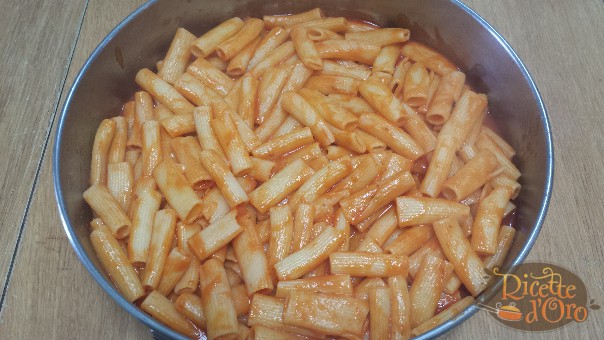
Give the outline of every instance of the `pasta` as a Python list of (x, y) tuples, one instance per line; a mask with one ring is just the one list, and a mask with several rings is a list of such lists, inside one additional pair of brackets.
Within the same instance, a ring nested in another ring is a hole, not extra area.
[(324, 339), (333, 338), (406, 339), (435, 327), (468, 307), (489, 283), (488, 269), (502, 266), (514, 240), (514, 201), (521, 189), (521, 171), (513, 164), (514, 149), (490, 123), (487, 96), (474, 91), (462, 70), (436, 50), (412, 40), (414, 33), (405, 28), (383, 28), (342, 17), (329, 17), (318, 8), (298, 14), (230, 18), (199, 37), (180, 27), (155, 72), (143, 67), (134, 78), (140, 89), (122, 108), (120, 115), (100, 121), (92, 146), (89, 185), (83, 196), (95, 215), (90, 225), (90, 242), (107, 274), (124, 297), (164, 324), (189, 337), (225, 338)]

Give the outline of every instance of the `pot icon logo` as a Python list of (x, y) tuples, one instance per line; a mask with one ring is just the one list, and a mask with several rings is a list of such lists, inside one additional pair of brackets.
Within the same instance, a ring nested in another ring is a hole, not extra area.
[(495, 314), (499, 319), (507, 321), (519, 321), (522, 319), (523, 313), (516, 307), (514, 302), (512, 302), (506, 306), (502, 306), (500, 302), (496, 303), (496, 308), (491, 307), (487, 305), (482, 304), (478, 304), (479, 308), (489, 312)]
[(497, 321), (512, 328), (525, 331), (546, 331), (556, 329), (573, 322), (581, 323), (587, 319), (590, 312), (597, 310), (599, 306), (592, 300), (588, 302), (588, 294), (585, 285), (579, 277), (570, 271), (560, 266), (546, 263), (524, 263), (507, 272), (503, 272), (495, 267), (490, 274), (493, 278), (498, 289), (492, 299), (485, 303), (477, 303), (478, 307), (488, 312)]

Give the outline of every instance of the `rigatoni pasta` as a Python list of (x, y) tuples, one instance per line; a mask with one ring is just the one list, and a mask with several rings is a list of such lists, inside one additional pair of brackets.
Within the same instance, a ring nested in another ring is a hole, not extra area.
[[(514, 148), (501, 137), (489, 119), (487, 96), (474, 91), (462, 70), (437, 51), (411, 40), (413, 32), (405, 28), (383, 28), (342, 17), (328, 17), (318, 8), (295, 15), (230, 18), (199, 37), (180, 27), (156, 72), (140, 69), (135, 80), (142, 90), (124, 104), (121, 115), (101, 121), (93, 143), (89, 185), (83, 197), (95, 213), (90, 239), (104, 269), (122, 294), (158, 320), (191, 338), (205, 332), (208, 338), (329, 338), (333, 337), (406, 339), (435, 327), (473, 303), (473, 299), (487, 287), (489, 279), (484, 270), (503, 265), (514, 238), (513, 218), (516, 205), (512, 201), (521, 190), (521, 173), (513, 162)], [(442, 312), (436, 308), (441, 303), (450, 303)]]

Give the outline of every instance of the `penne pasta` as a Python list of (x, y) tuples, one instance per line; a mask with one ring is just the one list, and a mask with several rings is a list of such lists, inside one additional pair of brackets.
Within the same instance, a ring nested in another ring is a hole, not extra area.
[(236, 56), (243, 49), (257, 38), (263, 30), (264, 24), (262, 20), (254, 18), (247, 18), (244, 22), (240, 30), (234, 35), (225, 41), (221, 42), (216, 49), (216, 53), (222, 60), (229, 60)]
[(266, 56), (252, 67), (251, 66), (249, 71), (254, 77), (258, 78), (262, 77), (265, 72), (270, 68), (278, 65), (282, 62), (286, 60), (295, 54), (295, 48), (293, 42), (289, 41), (282, 44), (276, 48), (267, 52)]
[(318, 292), (332, 294), (336, 294), (352, 296), (353, 290), (351, 279), (349, 275), (327, 275), (325, 276), (308, 278), (286, 281), (280, 281), (277, 286), (275, 297), (280, 298), (286, 298), (292, 292), (297, 291)]
[(185, 176), (193, 188), (200, 189), (210, 187), (212, 179), (209, 174), (202, 165), (200, 159), (202, 150), (195, 138), (191, 136), (179, 137), (171, 140), (171, 145), (174, 152), (179, 163), (183, 165), (185, 170)]
[(303, 88), (298, 92), (317, 112), (327, 123), (333, 125), (335, 128), (348, 131), (353, 130), (357, 127), (358, 118), (338, 105), (334, 103), (329, 102), (326, 97), (317, 91), (307, 88)]
[(243, 229), (238, 223), (236, 219), (237, 212), (233, 210), (188, 239), (187, 243), (188, 243), (190, 251), (201, 261), (228, 244), (231, 240), (241, 233)]
[(138, 85), (150, 94), (162, 104), (169, 108), (173, 112), (177, 114), (188, 114), (192, 113), (194, 106), (188, 101), (177, 91), (171, 85), (148, 69), (144, 68), (137, 73), (135, 80)]
[(450, 72), (457, 71), (457, 67), (441, 54), (430, 48), (418, 42), (408, 42), (402, 47), (401, 51), (402, 55), (409, 58), (415, 62), (423, 64), (429, 69), (433, 71), (440, 76), (444, 76)]
[(201, 227), (198, 223), (194, 223), (186, 224), (179, 221), (176, 225), (176, 234), (177, 246), (183, 253), (187, 254), (191, 254), (191, 250), (189, 249), (189, 245), (187, 241), (190, 237), (201, 231)]
[(197, 219), (202, 213), (202, 203), (200, 198), (195, 192), (182, 173), (178, 171), (174, 165), (168, 161), (164, 160), (157, 165), (153, 172), (153, 177), (157, 185), (171, 207), (175, 209), (180, 219), (185, 223), (189, 223)]
[[(172, 248), (166, 259), (161, 278), (156, 290), (163, 295), (167, 296), (171, 293), (185, 273), (189, 268), (191, 263), (200, 264), (196, 261), (193, 261), (193, 258), (177, 248)], [(201, 325), (196, 323), (199, 327)], [(178, 308), (178, 302), (177, 304), (177, 310)], [(193, 321), (195, 324), (195, 320), (191, 320)]]
[(262, 182), (266, 182), (270, 178), (272, 171), (275, 166), (275, 162), (255, 157), (251, 157), (252, 167), (250, 171), (249, 176), (254, 179)]
[(293, 29), (299, 27), (312, 28), (316, 28), (325, 29), (336, 32), (341, 32), (345, 30), (347, 21), (344, 17), (329, 17), (308, 21), (294, 25), (290, 25), (286, 28), (291, 28)]
[(442, 77), (426, 114), (426, 121), (432, 124), (441, 125), (445, 123), (450, 116), (454, 102), (458, 101), (460, 97), (466, 77), (464, 73), (457, 71), (453, 71)]
[(244, 121), (252, 128), (254, 127), (254, 123), (257, 115), (257, 102), (258, 90), (259, 82), (252, 75), (247, 74), (241, 78), (241, 91), (240, 100), (238, 108), (238, 111)]
[(148, 290), (155, 290), (158, 286), (160, 282), (168, 254), (174, 238), (176, 221), (176, 212), (172, 209), (159, 210), (155, 213), (148, 253), (148, 258), (142, 280), (143, 286)]
[(308, 33), (308, 29), (304, 27), (298, 27), (291, 30), (290, 35), (298, 56), (301, 60), (309, 69), (316, 70), (321, 70), (323, 67), (322, 59), (321, 59), (313, 41), (309, 37)]
[(385, 46), (394, 44), (401, 43), (408, 41), (410, 37), (410, 32), (408, 29), (396, 28), (383, 28), (371, 30), (358, 32), (354, 32), (346, 33), (345, 39), (350, 40), (361, 41), (366, 43), (378, 45), (382, 47)]
[(285, 167), (264, 183), (253, 191), (249, 196), (251, 204), (262, 213), (266, 213), (269, 209), (281, 201), (291, 193), (299, 188), (314, 172), (309, 166), (305, 164), (303, 160), (298, 159)]
[(163, 157), (161, 145), (159, 122), (152, 120), (144, 122), (142, 129), (142, 152), (141, 156), (143, 164), (142, 176), (146, 177), (148, 176), (152, 176), (153, 170), (158, 163), (162, 161)]
[(411, 304), (409, 292), (407, 287), (407, 283), (404, 276), (394, 276), (388, 278), (388, 287), (390, 291), (391, 307), (391, 318), (390, 339), (407, 339), (410, 337), (411, 325)]
[(331, 162), (314, 173), (308, 179), (296, 192), (290, 199), (288, 204), (295, 210), (300, 203), (309, 203), (315, 200), (320, 196), (327, 192), (333, 185), (349, 174), (353, 170), (348, 160)]
[(258, 105), (258, 112), (256, 118), (256, 123), (261, 124), (273, 108), (284, 87), (288, 77), (288, 73), (285, 69), (278, 67), (272, 67), (266, 70), (259, 82), (257, 99)]
[(421, 192), (432, 197), (437, 197), (452, 165), (455, 153), (461, 146), (471, 128), (473, 121), (480, 117), (487, 105), (486, 96), (477, 94), (470, 91), (466, 91), (457, 103), (451, 116), (439, 133), (434, 150), (434, 154), (425, 176), (419, 188)]
[(419, 325), (434, 316), (437, 306), (439, 298), (443, 289), (445, 269), (443, 260), (437, 257), (430, 255), (426, 255), (423, 260), (418, 273), (415, 276), (409, 292), (411, 311), (411, 327), (413, 328)]
[(375, 74), (381, 72), (393, 75), (395, 69), (395, 65), (398, 60), (400, 56), (400, 47), (397, 45), (391, 45), (387, 46), (384, 46), (374, 61), (371, 71), (371, 73)]
[(322, 146), (326, 146), (331, 144), (335, 141), (333, 135), (327, 126), (325, 122), (306, 100), (296, 93), (291, 92), (287, 92), (282, 95), (283, 100), (282, 101), (283, 109), (291, 114), (295, 118), (310, 129), (312, 131), (313, 135)]
[(83, 195), (84, 199), (92, 209), (102, 220), (108, 227), (111, 231), (114, 237), (118, 239), (122, 239), (129, 235), (132, 224), (128, 217), (121, 208), (119, 202), (116, 200), (105, 186), (96, 183), (86, 190)]
[(122, 211), (127, 212), (132, 200), (132, 192), (134, 184), (133, 171), (132, 166), (127, 162), (121, 162), (117, 163), (108, 163), (107, 180), (107, 188), (120, 205)]
[[(263, 124), (260, 125), (255, 131), (258, 137), (261, 141), (265, 141), (274, 134), (285, 121), (288, 116), (281, 104), (281, 98), (280, 96), (273, 109), (266, 118)], [(299, 90), (310, 77), (313, 71), (305, 67), (303, 63), (299, 62), (294, 67), (290, 73), (290, 75), (282, 92), (295, 91)]]
[(483, 258), (484, 263), (486, 268), (490, 269), (497, 268), (501, 267), (508, 253), (513, 242), (516, 231), (513, 227), (506, 225), (502, 225), (499, 231), (497, 242), (497, 246), (496, 250), (494, 254)]
[(140, 308), (162, 323), (191, 338), (197, 338), (201, 336), (201, 333), (193, 323), (180, 314), (173, 303), (167, 298), (156, 291), (152, 291), (144, 300), (141, 304)]
[(468, 296), (447, 307), (447, 309), (426, 321), (420, 325), (412, 329), (412, 335), (418, 335), (424, 333), (434, 328), (452, 318), (459, 313), (464, 310), (469, 306), (473, 304), (475, 298)]
[(372, 77), (360, 83), (359, 90), (362, 97), (381, 115), (396, 126), (402, 126), (408, 118), (408, 113), (405, 111), (400, 102), (393, 94), (378, 78)]
[(369, 339), (372, 340), (386, 339), (390, 337), (390, 329), (391, 303), (390, 290), (385, 287), (380, 288), (372, 288), (369, 292), (369, 306), (370, 328), (370, 335)]
[(281, 332), (293, 333), (294, 335), (301, 335), (309, 337), (322, 338), (319, 334), (308, 329), (283, 323), (283, 317), (285, 306), (284, 300), (257, 293), (253, 295), (248, 320), (248, 325), (254, 328), (261, 326), (268, 327), (274, 330)]
[(228, 75), (232, 77), (240, 76), (246, 73), (249, 64), (251, 60), (255, 53), (259, 43), (262, 37), (258, 36), (250, 43), (246, 46), (240, 51), (229, 61), (227, 66), (225, 70)]
[(238, 183), (233, 174), (215, 150), (202, 150), (200, 160), (203, 166), (212, 178), (231, 207), (234, 207), (249, 200), (248, 196), (239, 183)]
[(289, 37), (289, 31), (279, 27), (274, 27), (268, 32), (266, 34), (259, 43), (257, 48), (253, 56), (248, 65), (248, 71), (251, 69), (267, 56), (267, 54), (285, 42)]
[(234, 85), (234, 81), (221, 71), (215, 67), (206, 60), (202, 58), (199, 58), (188, 66), (187, 72), (198, 80), (217, 93), (223, 96), (226, 96)]
[(232, 336), (238, 334), (238, 324), (236, 311), (230, 286), (227, 280), (226, 273), (222, 262), (215, 259), (209, 259), (200, 267), (200, 285), (202, 305), (206, 320), (207, 327), (206, 332), (208, 339), (213, 339)]
[(322, 94), (327, 95), (331, 93), (347, 94), (352, 95), (356, 95), (360, 83), (358, 79), (343, 76), (323, 75), (314, 75), (308, 79), (305, 85), (306, 88), (320, 92)]
[(90, 175), (89, 184), (92, 185), (98, 184), (103, 185), (107, 184), (107, 168), (109, 153), (116, 130), (116, 124), (113, 120), (105, 119), (101, 123), (95, 135), (92, 152), (91, 168)]
[(332, 227), (327, 227), (312, 241), (298, 251), (293, 253), (275, 264), (274, 267), (279, 280), (290, 280), (299, 278), (311, 270), (315, 268), (328, 258), (330, 253), (336, 249), (342, 241), (342, 234)]
[(144, 296), (145, 292), (136, 272), (119, 243), (113, 235), (110, 229), (106, 227), (99, 227), (91, 233), (90, 238), (91, 243), (103, 268), (104, 268), (110, 279), (117, 287), (120, 292), (128, 301), (133, 302)]
[(209, 223), (213, 223), (221, 217), (227, 214), (231, 209), (229, 202), (225, 198), (217, 187), (214, 187), (207, 191), (203, 197), (204, 204), (203, 205), (202, 212), (203, 216)]
[(133, 117), (134, 119), (132, 127), (131, 133), (127, 142), (128, 146), (140, 148), (142, 144), (142, 125), (148, 120), (153, 120), (153, 100), (151, 96), (148, 92), (144, 91), (137, 91), (134, 96), (134, 108)]
[(457, 222), (454, 218), (449, 217), (438, 221), (433, 224), (435, 233), (438, 240), (448, 261), (454, 264), (455, 272), (463, 284), (473, 296), (476, 296), (485, 289), (488, 283), (488, 276), (485, 277), (484, 264), (472, 248), (470, 241), (466, 239)]
[(191, 51), (189, 47), (193, 41), (197, 39), (195, 35), (183, 28), (178, 28), (167, 53), (163, 60), (162, 67), (158, 71), (158, 76), (171, 84), (174, 84), (178, 77), (184, 73), (187, 65), (191, 56)]
[(267, 257), (262, 247), (262, 243), (253, 222), (246, 222), (239, 219), (238, 221), (242, 224), (243, 230), (232, 242), (232, 246), (235, 254), (240, 264), (242, 278), (245, 283), (249, 295), (267, 289), (272, 290), (274, 286), (271, 279), (269, 266)]
[(161, 194), (152, 188), (143, 188), (136, 194), (137, 198), (133, 201), (132, 216), (132, 228), (129, 235), (128, 250), (130, 261), (137, 266), (141, 266), (147, 263), (149, 250), (150, 246), (155, 215), (159, 209), (161, 202)]
[(126, 118), (122, 116), (117, 116), (110, 119), (115, 123), (115, 130), (108, 153), (108, 163), (117, 163), (125, 161), (125, 157), (127, 144), (128, 134), (128, 128)]
[(359, 127), (376, 138), (380, 140), (397, 153), (404, 157), (415, 160), (424, 154), (421, 146), (410, 136), (404, 131), (380, 116), (373, 114), (363, 114), (359, 120)]
[(303, 248), (307, 244), (311, 241), (311, 236), (314, 218), (314, 206), (307, 204), (298, 204), (295, 214), (293, 229), (292, 243), (291, 252), (295, 252)]
[(262, 17), (266, 27), (270, 27), (292, 25), (301, 23), (313, 20), (317, 20), (323, 18), (324, 16), (322, 12), (319, 8), (315, 8), (308, 11), (296, 14), (290, 15), (266, 15)]
[(207, 32), (203, 35), (191, 43), (190, 47), (192, 52), (196, 57), (205, 58), (214, 52), (220, 43), (225, 41), (234, 35), (244, 26), (244, 22), (239, 17), (235, 17), (225, 21)]
[(485, 255), (492, 255), (496, 253), (498, 242), (498, 235), (505, 207), (511, 197), (511, 191), (501, 187), (495, 189), (487, 196), (480, 201), (476, 214), (472, 228), (471, 244), (473, 248), (478, 254)]
[(441, 191), (443, 196), (450, 200), (456, 201), (460, 201), (466, 198), (485, 184), (491, 179), (493, 172), (498, 168), (499, 163), (496, 157), (488, 151), (482, 151), (469, 161), (452, 176), (447, 179), (444, 183)]
[(390, 253), (409, 256), (420, 248), (426, 242), (434, 237), (434, 232), (431, 225), (417, 225), (406, 230), (387, 246), (385, 250)]
[[(289, 296), (283, 312), (283, 322), (286, 324), (310, 329), (321, 334), (336, 336), (362, 336), (363, 324), (369, 311), (369, 306), (365, 301), (341, 295), (335, 295), (329, 294), (294, 291)], [(299, 317), (303, 315), (306, 317)]]
[(437, 198), (426, 198), (400, 197), (396, 199), (398, 215), (399, 227), (411, 226), (431, 223), (449, 217), (462, 217), (470, 214), (470, 208), (463, 204)]
[(341, 35), (335, 32), (328, 29), (316, 27), (307, 27), (308, 31), (308, 35), (310, 39), (314, 41), (335, 40), (339, 39), (343, 39), (345, 38)]
[(212, 108), (208, 106), (203, 106), (195, 108), (193, 115), (195, 128), (201, 146), (203, 150), (213, 150), (219, 154), (223, 160), (226, 160), (226, 156), (225, 156), (221, 146), (212, 128), (212, 123), (213, 117), (212, 112)]
[(292, 243), (293, 235), (293, 218), (289, 203), (279, 206), (273, 207), (269, 210), (270, 220), (270, 229), (269, 246), (267, 252), (267, 256), (269, 267), (273, 269), (273, 265), (289, 255)]
[(428, 94), (430, 83), (430, 79), (428, 71), (421, 63), (414, 63), (409, 68), (406, 73), (403, 83), (403, 93), (402, 97), (403, 101), (412, 107), (419, 107), (426, 104), (428, 100)]
[(344, 40), (327, 40), (319, 42), (315, 45), (320, 57), (323, 59), (345, 59), (359, 62), (368, 65), (372, 65), (380, 51), (381, 47), (376, 44), (360, 41)]
[(184, 293), (179, 295), (174, 304), (177, 311), (186, 318), (202, 329), (207, 329), (206, 316), (203, 310), (203, 307), (201, 299), (198, 295), (190, 293)]
[(329, 255), (331, 271), (334, 274), (345, 274), (354, 276), (377, 277), (385, 277), (401, 275), (406, 277), (408, 266), (408, 258), (404, 256), (398, 256), (386, 254), (375, 254), (364, 252), (334, 252)]
[(502, 266), (515, 238), (515, 229), (502, 220), (513, 219), (517, 206), (511, 202), (520, 192), (520, 172), (512, 161), (516, 150), (500, 136), (489, 118), (487, 96), (473, 91), (464, 74), (441, 53), (409, 39), (411, 31), (343, 17), (326, 17), (318, 7), (303, 13), (227, 19), (198, 38), (184, 28), (177, 29), (170, 45), (152, 65), (158, 72), (143, 68), (136, 73), (137, 93), (122, 106), (118, 116), (100, 121), (93, 145), (89, 187), (83, 197), (92, 209), (91, 243), (106, 273), (126, 299), (185, 337), (216, 339), (407, 339), (435, 327), (473, 303), (473, 297), (485, 290), (491, 278), (488, 269)]
[(239, 285), (231, 286), (231, 292), (236, 314), (238, 316), (244, 315), (248, 313), (250, 308), (250, 299), (248, 296), (247, 290), (244, 284)]
[(314, 140), (310, 128), (306, 127), (275, 138), (259, 146), (252, 151), (252, 154), (257, 157), (268, 159), (275, 159), (308, 144), (312, 143)]
[(255, 325), (252, 330), (251, 336), (255, 339), (264, 339), (279, 340), (298, 339), (302, 340), (308, 338), (304, 336), (286, 332), (277, 330), (261, 325)]

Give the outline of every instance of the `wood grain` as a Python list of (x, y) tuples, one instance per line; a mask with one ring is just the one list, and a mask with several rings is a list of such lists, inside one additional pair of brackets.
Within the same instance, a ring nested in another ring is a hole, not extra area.
[[(549, 2), (512, 0), (498, 1), (466, 0), (467, 4), (485, 18), (506, 38), (523, 60), (535, 79), (548, 109), (554, 136), (556, 160), (556, 177), (553, 197), (545, 224), (535, 246), (528, 257), (528, 261), (548, 261), (570, 269), (583, 279), (589, 291), (589, 296), (601, 305), (604, 300), (604, 288), (601, 282), (600, 264), (604, 262), (604, 252), (601, 234), (601, 222), (604, 218), (602, 203), (604, 199), (604, 138), (602, 134), (604, 98), (604, 5), (601, 0), (587, 0), (582, 2), (558, 1)], [(35, 195), (0, 320), (1, 338), (23, 338), (38, 337), (62, 339), (81, 338), (151, 338), (148, 330), (109, 299), (80, 264), (65, 237), (54, 207), (50, 161), (46, 156)], [(452, 339), (510, 339), (529, 337), (541, 339), (560, 338), (599, 338), (604, 330), (603, 311), (595, 312), (583, 324), (571, 324), (561, 329), (541, 334), (528, 334), (509, 329), (492, 320), (485, 312), (480, 312), (444, 337)], [(70, 72), (70, 79), (103, 36), (142, 1), (106, 1), (94, 0), (89, 3)], [(35, 98), (37, 105), (43, 104)]]
[(4, 287), (5, 281), (34, 182), (52, 118), (57, 106), (81, 19), (85, 2), (64, 0), (49, 2), (32, 0), (16, 3), (5, 1), (0, 2), (0, 21), (3, 27), (0, 31), (0, 59), (2, 63), (0, 78), (0, 173), (0, 287)]
[[(20, 338), (79, 339), (124, 338), (122, 339), (151, 338), (149, 331), (144, 325), (118, 307), (95, 282), (77, 258), (66, 237), (57, 213), (52, 182), (52, 164), (49, 151), (42, 163), (39, 184), (36, 189), (18, 253), (15, 266), (0, 318), (0, 339)], [(140, 0), (118, 1), (109, 2), (96, 0), (89, 2), (84, 18), (79, 39), (77, 43), (61, 100), (61, 105), (70, 86), (82, 65), (105, 35), (125, 17), (144, 2)], [(55, 123), (47, 148), (53, 146), (56, 127)]]

